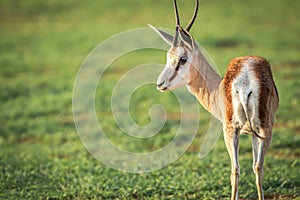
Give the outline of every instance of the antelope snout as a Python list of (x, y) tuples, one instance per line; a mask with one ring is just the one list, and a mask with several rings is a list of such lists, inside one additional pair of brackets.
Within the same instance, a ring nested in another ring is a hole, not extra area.
[(161, 91), (162, 92), (166, 91), (167, 90), (167, 86), (165, 85), (166, 81), (164, 80), (162, 81), (158, 81), (157, 84), (157, 89)]

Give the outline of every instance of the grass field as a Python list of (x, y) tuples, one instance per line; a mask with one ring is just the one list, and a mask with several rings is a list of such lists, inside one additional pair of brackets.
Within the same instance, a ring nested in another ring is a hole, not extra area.
[[(81, 142), (74, 126), (72, 111), (72, 93), (77, 71), (85, 58), (94, 47), (110, 36), (131, 29), (144, 27), (149, 23), (157, 26), (173, 29), (174, 23), (172, 1), (134, 0), (88, 1), (70, 0), (61, 1), (57, 0), (41, 1), (36, 0), (20, 1), (0, 0), (0, 199), (228, 199), (230, 195), (230, 163), (222, 136), (218, 141), (216, 146), (210, 154), (203, 159), (199, 159), (199, 152), (210, 117), (202, 108), (199, 130), (194, 142), (182, 157), (164, 169), (149, 173), (134, 174), (117, 171), (102, 164), (89, 153)], [(265, 57), (270, 61), (280, 97), (280, 105), (277, 115), (272, 144), (265, 161), (265, 174), (264, 185), (266, 199), (300, 199), (300, 78), (300, 42), (299, 38), (300, 28), (299, 18), (300, 0), (257, 0), (249, 1), (227, 0), (201, 0), (198, 19), (191, 32), (195, 38), (209, 53), (223, 74), (230, 59), (251, 53)], [(148, 107), (159, 98), (165, 105), (170, 117), (163, 134), (157, 135), (153, 139), (137, 141), (127, 137), (120, 139), (122, 134), (112, 120), (109, 106), (110, 96), (113, 85), (124, 72), (132, 67), (150, 61), (164, 64), (165, 60), (165, 52), (149, 51), (139, 52), (119, 60), (112, 64), (112, 72), (105, 77), (106, 88), (97, 90), (96, 99), (96, 109), (101, 113), (105, 113), (105, 127), (111, 134), (109, 139), (131, 150), (144, 151), (160, 148), (173, 137), (179, 118), (179, 109), (171, 94), (160, 94), (154, 87), (148, 86), (133, 95), (132, 100), (136, 107), (132, 108), (133, 120), (142, 125), (147, 124)], [(255, 179), (252, 168), (251, 137), (242, 135), (240, 149), (240, 199), (256, 199)], [(179, 1), (183, 23), (189, 20), (195, 3), (191, 1)]]

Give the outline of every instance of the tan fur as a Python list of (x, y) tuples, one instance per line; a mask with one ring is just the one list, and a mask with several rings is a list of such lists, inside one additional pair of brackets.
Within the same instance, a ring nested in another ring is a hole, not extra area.
[(232, 60), (231, 60), (228, 67), (225, 75), (222, 81), (223, 86), (224, 90), (225, 97), (226, 113), (225, 117), (226, 123), (230, 126), (232, 122), (233, 111), (232, 100), (231, 90), (232, 86), (232, 81), (236, 78), (244, 64), (245, 64), (245, 59), (240, 58), (236, 58)]
[(257, 56), (246, 56), (244, 57), (239, 57), (232, 60), (230, 62), (225, 75), (223, 79), (221, 84), (225, 85), (224, 86), (225, 101), (226, 109), (226, 124), (231, 127), (233, 112), (231, 90), (232, 82), (236, 77), (249, 58), (252, 58), (253, 62), (252, 66), (256, 76), (260, 83), (259, 106), (259, 117), (262, 127), (272, 128), (274, 123), (274, 116), (277, 109), (279, 100), (278, 95), (277, 89), (273, 80), (271, 69), (269, 64), (267, 60), (261, 57)]
[(271, 69), (269, 64), (268, 61), (263, 58), (259, 57), (255, 57), (255, 61), (257, 61), (254, 66), (255, 68), (256, 77), (260, 80), (261, 90), (261, 92), (259, 102), (260, 102), (259, 107), (259, 115), (261, 122), (262, 127), (265, 127), (270, 126), (270, 129), (273, 125), (273, 123), (271, 119), (270, 120), (270, 115), (272, 115), (272, 113), (275, 113), (278, 107), (279, 100), (278, 95), (277, 89), (273, 80)]
[[(194, 67), (191, 69), (191, 73), (193, 73), (192, 77), (196, 77), (188, 84), (188, 87), (192, 94), (194, 94), (197, 98), (204, 108), (214, 115), (217, 118), (221, 120), (220, 113), (218, 107), (216, 104), (217, 98), (219, 85), (222, 79), (211, 67), (204, 57), (200, 54), (195, 59), (195, 63), (191, 63)], [(198, 67), (199, 63), (201, 63), (201, 68)]]

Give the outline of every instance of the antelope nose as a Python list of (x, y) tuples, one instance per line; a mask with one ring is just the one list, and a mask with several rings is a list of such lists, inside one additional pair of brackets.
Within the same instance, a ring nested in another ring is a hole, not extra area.
[(165, 85), (166, 81), (165, 80), (159, 83), (158, 81), (157, 85), (157, 89), (161, 91), (162, 92), (166, 91), (168, 87)]
[(164, 85), (165, 81), (165, 80), (159, 83), (158, 81), (157, 85), (157, 88), (160, 88)]

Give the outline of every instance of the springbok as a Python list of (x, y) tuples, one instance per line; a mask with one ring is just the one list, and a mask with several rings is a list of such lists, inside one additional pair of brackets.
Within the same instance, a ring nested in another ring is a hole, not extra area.
[(231, 60), (223, 79), (215, 72), (199, 49), (199, 47), (189, 32), (197, 16), (199, 2), (196, 0), (195, 10), (192, 19), (185, 29), (181, 27), (176, 0), (174, 0), (174, 9), (176, 20), (176, 29), (174, 37), (150, 25), (171, 47), (167, 54), (167, 62), (157, 81), (157, 88), (162, 92), (175, 89), (182, 86), (186, 85), (189, 91), (195, 96), (205, 109), (222, 122), (225, 141), (226, 145), (231, 161), (231, 184), (232, 188), (231, 199), (233, 200), (238, 199), (238, 182), (240, 171), (238, 159), (239, 139), (240, 134), (252, 134), (253, 160), (253, 168), (256, 178), (256, 183), (259, 199), (264, 199), (262, 183), (263, 179), (263, 167), (264, 157), (272, 139), (272, 131), (274, 123), (275, 115), (279, 102), (278, 92), (274, 83), (270, 66), (267, 60), (258, 56), (251, 56), (239, 57)]

